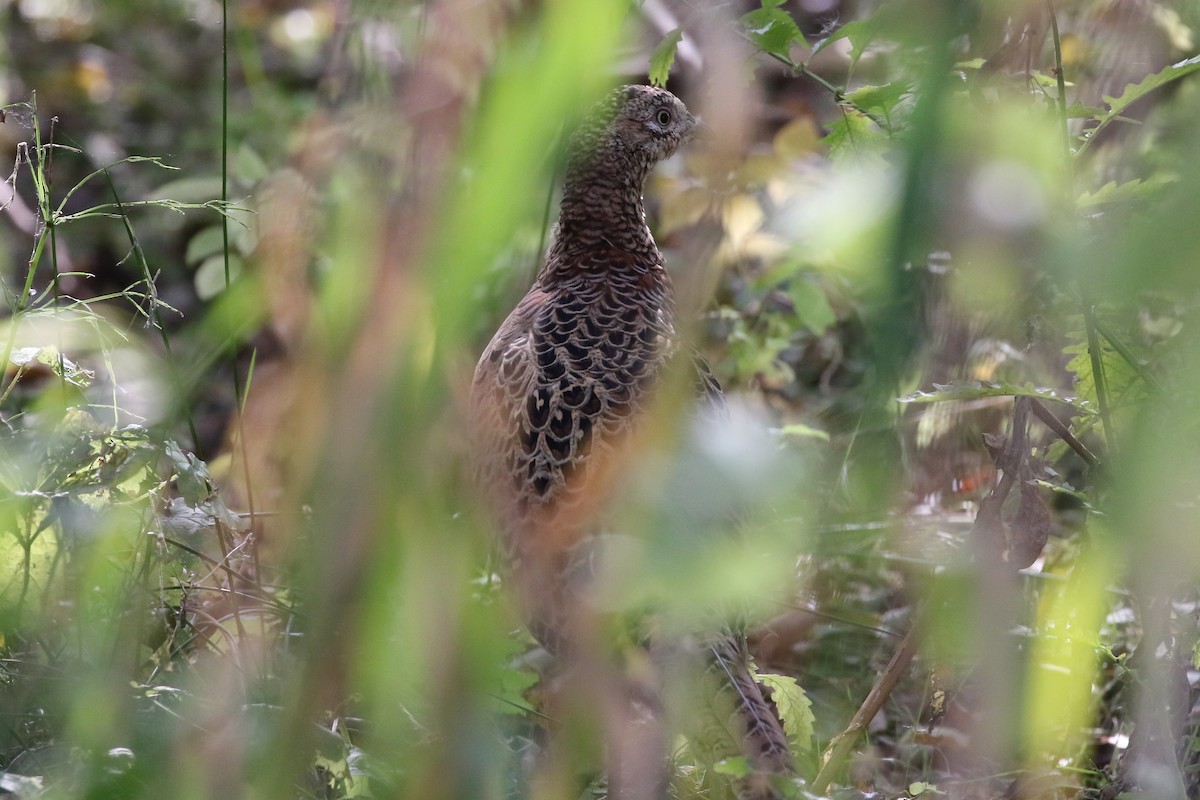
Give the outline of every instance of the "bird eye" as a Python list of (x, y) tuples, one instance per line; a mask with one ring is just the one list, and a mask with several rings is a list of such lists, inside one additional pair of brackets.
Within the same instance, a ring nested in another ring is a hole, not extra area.
[(661, 126), (667, 126), (671, 121), (671, 115), (669, 111), (665, 109), (660, 109), (656, 115), (656, 121)]

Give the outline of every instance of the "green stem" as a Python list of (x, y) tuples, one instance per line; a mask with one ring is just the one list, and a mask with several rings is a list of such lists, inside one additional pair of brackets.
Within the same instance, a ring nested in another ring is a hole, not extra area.
[[(807, 78), (816, 83), (831, 95), (837, 104), (849, 106), (870, 119), (885, 130), (891, 132), (891, 126), (884, 117), (860, 107), (847, 97), (844, 90), (811, 70), (803, 62), (795, 62), (788, 58), (775, 53), (764, 53), (774, 60), (787, 67), (794, 75)], [(749, 41), (753, 42), (749, 37), (745, 37)]]
[(1114, 462), (1117, 448), (1111, 417), (1107, 383), (1104, 370), (1100, 340), (1094, 306), (1085, 298), (1083, 304), (1083, 308), (1088, 344), (1089, 355), (1099, 411), (1109, 453)]
[(1072, 154), (1069, 132), (1066, 96), (1066, 86), (1062, 55), (1061, 41), (1056, 12), (1052, 0), (1047, 0), (1047, 10), (1050, 19), (1055, 63), (1055, 72), (1057, 84), (1057, 104), (1059, 115), (1061, 132), (1065, 152), (1068, 159), (1068, 168), (1070, 168), (1070, 158)]
[[(247, 392), (239, 372), (237, 362), (237, 339), (230, 337), (228, 354), (232, 371), (235, 402), (234, 420), (237, 430), (238, 446), (241, 450), (245, 482), (245, 490), (251, 528), (256, 528), (253, 485), (249, 467), (245, 435), (243, 410)], [(230, 41), (228, 0), (222, 0), (222, 111), (221, 134), (221, 204), (228, 206), (229, 95), (229, 49)], [(231, 281), (229, 225), (228, 216), (222, 215), (223, 258), (225, 289), (229, 289)], [(256, 356), (256, 352), (251, 353), (252, 366)], [(257, 564), (257, 548), (254, 548), (254, 556)]]
[(1113, 348), (1147, 385), (1160, 395), (1164, 393), (1165, 389), (1155, 376), (1147, 370), (1144, 365), (1133, 352), (1108, 325), (1098, 318), (1094, 318), (1093, 322), (1099, 335), (1110, 344)]
[(198, 431), (189, 408), (182, 396), (182, 384), (173, 354), (169, 338), (163, 324), (156, 285), (144, 252), (134, 231), (110, 173), (104, 169), (104, 175), (123, 224), (132, 249), (142, 273), (142, 280), (145, 284), (148, 298), (147, 316), (152, 319), (161, 339), (167, 359), (167, 368), (173, 388), (179, 395), (183, 413), (195, 448), (199, 447)]

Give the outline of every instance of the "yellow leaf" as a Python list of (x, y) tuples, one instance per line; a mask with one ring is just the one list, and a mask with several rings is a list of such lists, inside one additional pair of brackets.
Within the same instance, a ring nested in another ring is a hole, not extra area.
[(665, 236), (675, 231), (696, 224), (704, 215), (710, 204), (710, 192), (698, 187), (693, 187), (674, 194), (664, 196), (662, 200), (658, 230), (660, 236)]
[(743, 241), (751, 234), (757, 231), (762, 225), (764, 218), (763, 212), (757, 201), (753, 197), (743, 194), (737, 194), (727, 199), (723, 212), (723, 223), (728, 238), (735, 245)]
[(820, 139), (820, 135), (811, 119), (803, 117), (788, 123), (776, 133), (773, 144), (775, 152), (781, 157), (787, 159), (795, 159), (807, 155), (817, 149)]

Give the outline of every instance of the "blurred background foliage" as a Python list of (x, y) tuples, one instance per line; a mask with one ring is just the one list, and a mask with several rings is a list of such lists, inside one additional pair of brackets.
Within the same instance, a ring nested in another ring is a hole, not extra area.
[[(717, 431), (692, 426), (682, 401), (664, 403), (617, 515), (628, 538), (601, 598), (632, 640), (645, 628), (694, 630), (698, 609), (739, 608), (747, 617), (758, 668), (773, 684), (801, 763), (792, 797), (1200, 797), (1198, 623), (1197, 302), (1200, 8), (1188, 0), (639, 2), (288, 0), (0, 0), (0, 150), (14, 157), (0, 190), (0, 274), (6, 306), (0, 424), (0, 793), (23, 797), (579, 797), (604, 795), (594, 707), (579, 719), (549, 720), (540, 712), (539, 659), (508, 603), (468, 478), (462, 416), (474, 358), (538, 269), (561, 167), (561, 134), (610, 84), (663, 81), (707, 121), (711, 133), (655, 172), (646, 198), (697, 345), (735, 401), (734, 424)], [(698, 741), (680, 738), (672, 759), (675, 798), (724, 797), (730, 790)], [(705, 705), (694, 683), (664, 678), (680, 719)], [(550, 728), (571, 745), (557, 770), (540, 770)]]

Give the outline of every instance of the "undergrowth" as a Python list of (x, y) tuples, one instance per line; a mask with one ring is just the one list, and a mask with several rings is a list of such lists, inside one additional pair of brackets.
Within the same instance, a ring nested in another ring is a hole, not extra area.
[[(680, 286), (716, 284), (696, 337), (730, 391), (753, 408), (728, 437), (696, 442), (664, 418), (619, 515), (640, 542), (606, 603), (636, 621), (655, 606), (668, 627), (722, 603), (771, 624), (751, 628), (759, 665), (799, 757), (789, 795), (1096, 796), (1116, 785), (1181, 797), (1195, 791), (1196, 523), (1196, 239), (1195, 78), (1200, 59), (1189, 52), (1090, 100), (1077, 54), (1087, 12), (1036, 7), (1044, 40), (1014, 34), (1009, 13), (899, 15), (919, 3), (884, 4), (836, 27), (802, 26), (782, 2), (765, 2), (736, 19), (701, 15), (668, 32), (647, 59), (651, 81), (678, 79), (677, 48), (721, 30), (711, 58), (793, 112), (764, 126), (744, 152), (722, 151), (756, 107), (730, 95), (708, 115), (718, 144), (654, 179), (656, 232), (674, 261), (711, 261), (714, 273), (672, 262)], [(310, 115), (276, 164), (230, 144), (229, 63), (225, 62), (219, 199), (124, 197), (124, 182), (172, 169), (166, 156), (130, 156), (100, 166), (29, 98), (0, 109), (24, 133), (8, 183), (32, 202), (36, 223), (17, 277), (5, 275), (0, 388), (0, 790), (21, 797), (602, 797), (594, 728), (545, 716), (537, 658), (510, 608), (466, 476), (459, 414), (463, 386), (490, 320), (508, 306), (509, 266), (538, 261), (555, 130), (600, 83), (626, 16), (598, 3), (450, 24), (360, 8), (354, 57), (384, 59), (383, 28), (430, 61), (356, 75), (362, 95)], [(203, 302), (202, 318), (184, 326), (138, 233), (177, 213), (190, 221), (181, 261)], [(116, 291), (86, 291), (94, 275), (62, 267), (73, 234), (110, 225), (137, 279)], [(745, 762), (710, 759), (699, 735), (673, 743), (674, 797), (724, 797)], [(230, 428), (210, 469), (195, 399), (216, 379), (230, 383)], [(566, 774), (530, 789), (529, 775), (560, 727), (580, 754)], [(1164, 7), (1152, 20), (1179, 49), (1197, 20)], [(253, 194), (244, 205), (227, 200), (232, 185)], [(689, 697), (680, 705), (701, 712), (713, 698)], [(746, 545), (723, 536), (736, 517)], [(54, 184), (59, 173), (84, 175), (68, 188)], [(629, 646), (630, 670), (647, 667)]]

